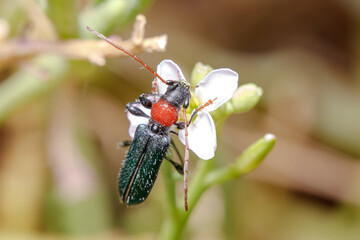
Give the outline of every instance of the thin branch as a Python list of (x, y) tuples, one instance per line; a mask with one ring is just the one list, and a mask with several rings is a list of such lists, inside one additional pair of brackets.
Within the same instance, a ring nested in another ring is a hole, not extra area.
[[(34, 56), (38, 54), (56, 54), (71, 59), (87, 60), (99, 65), (105, 65), (105, 58), (113, 58), (126, 56), (124, 53), (115, 49), (107, 43), (102, 40), (79, 40), (57, 41), (36, 41), (14, 40), (0, 42), (0, 70), (10, 64), (14, 62)], [(130, 40), (120, 42), (113, 38), (111, 38), (120, 45), (135, 54), (143, 52), (151, 52), (156, 51), (160, 52), (165, 51), (167, 40), (167, 34), (144, 39), (143, 39), (145, 23), (145, 18), (140, 16), (137, 20), (134, 26), (134, 30)]]

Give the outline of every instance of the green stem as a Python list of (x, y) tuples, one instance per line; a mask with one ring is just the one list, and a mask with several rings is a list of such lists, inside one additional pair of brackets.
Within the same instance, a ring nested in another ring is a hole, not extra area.
[[(170, 163), (163, 167), (165, 187), (167, 197), (166, 206), (167, 218), (164, 223), (160, 237), (160, 239), (169, 239), (174, 240), (181, 239), (183, 233), (187, 222), (193, 210), (204, 192), (213, 185), (229, 181), (237, 178), (255, 169), (261, 162), (273, 147), (276, 141), (275, 135), (267, 134), (249, 147), (239, 156), (233, 164), (220, 168), (214, 169), (215, 158), (206, 161), (198, 160), (198, 168), (194, 177), (191, 181), (191, 185), (189, 186), (188, 203), (189, 208), (187, 213), (184, 211), (183, 207), (179, 209), (176, 203), (175, 190), (175, 182), (171, 175)], [(222, 129), (222, 124), (217, 124), (217, 130)]]
[[(191, 182), (189, 189), (189, 203), (188, 201), (189, 207), (188, 212), (184, 212), (183, 205), (178, 211), (178, 217), (174, 219), (169, 219), (163, 227), (162, 232), (160, 239), (171, 239), (173, 240), (180, 239), (184, 231), (187, 222), (192, 212), (200, 198), (207, 188), (203, 180), (208, 173), (212, 170), (214, 164), (212, 163), (216, 160), (212, 159), (207, 161), (199, 161), (200, 166), (196, 172), (197, 173), (194, 178)], [(168, 188), (167, 191), (171, 191)]]
[(165, 192), (166, 196), (166, 200), (164, 204), (165, 219), (163, 222), (159, 239), (165, 239), (163, 240), (170, 239), (166, 236), (168, 236), (174, 231), (174, 227), (178, 221), (179, 219), (179, 209), (178, 209), (176, 201), (175, 182), (174, 178), (172, 176), (172, 168), (171, 164), (167, 163), (162, 165), (162, 170), (164, 181)]
[(125, 25), (129, 20), (133, 18), (138, 14), (142, 12), (147, 6), (149, 6), (152, 0), (131, 0), (133, 1), (125, 0), (105, 0), (98, 4), (97, 4), (91, 8), (86, 9), (80, 13), (79, 22), (79, 26), (80, 36), (88, 38), (95, 38), (95, 36), (86, 30), (86, 26), (90, 26), (96, 30), (106, 35), (110, 33), (115, 27), (120, 27)]
[(5, 80), (0, 85), (0, 123), (4, 121), (10, 114), (33, 99), (42, 94), (48, 93), (58, 84), (62, 81), (67, 68), (67, 64), (65, 60), (56, 56), (42, 55), (33, 59), (27, 64)]
[(165, 183), (167, 201), (167, 210), (170, 214), (170, 217), (173, 219), (177, 219), (178, 217), (178, 209), (176, 201), (175, 181), (172, 175), (172, 169), (173, 171), (171, 164), (169, 164), (169, 163), (165, 165), (163, 172)]
[(96, 30), (106, 35), (114, 28), (121, 19), (124, 14), (126, 14), (126, 8), (127, 2), (123, 0), (106, 0), (90, 8), (88, 8), (82, 11), (79, 16), (79, 28), (80, 26), (79, 32), (82, 37), (93, 38), (97, 37), (87, 31), (86, 26), (90, 26)]
[(62, 1), (54, 0), (47, 0), (48, 6), (47, 11), (50, 18), (55, 26), (60, 37), (64, 39), (74, 38), (77, 37), (78, 30), (77, 19), (78, 12), (76, 4), (76, 1), (70, 0), (60, 0)]
[[(193, 210), (203, 194), (209, 186), (204, 183), (204, 180), (207, 174), (213, 170), (214, 166), (215, 158), (205, 161), (197, 158), (197, 169), (193, 172), (196, 172), (193, 179), (191, 179), (191, 183), (189, 187), (188, 198), (188, 211), (186, 212), (183, 205), (180, 209), (176, 208), (177, 210), (177, 216), (172, 218), (166, 219), (164, 224), (160, 235), (160, 239), (168, 240), (169, 239), (174, 240), (181, 239), (187, 222)], [(173, 190), (174, 192), (175, 183), (171, 189), (169, 183), (165, 183), (166, 187), (167, 195), (168, 197)], [(169, 174), (170, 170), (169, 168), (164, 169), (164, 181), (173, 181), (173, 179), (169, 179), (167, 174)], [(165, 204), (172, 206), (176, 206), (176, 200), (173, 200), (172, 196), (175, 198), (175, 191), (174, 193), (170, 198), (168, 198), (171, 201)], [(220, 130), (222, 126), (218, 126)], [(216, 133), (219, 134), (219, 132)]]
[(187, 213), (182, 209), (177, 208), (175, 196), (175, 185), (174, 181), (171, 177), (171, 170), (167, 165), (164, 171), (165, 183), (167, 195), (167, 209), (166, 209), (170, 216), (163, 227), (161, 237), (160, 239), (169, 239), (176, 240), (181, 238), (190, 215), (204, 192), (210, 187), (216, 184), (223, 183), (237, 178), (255, 169), (274, 146), (276, 139), (272, 134), (267, 134), (249, 147), (239, 156), (233, 164), (218, 169), (214, 169), (214, 163), (216, 158), (206, 161), (198, 161), (199, 167), (196, 172), (195, 178), (191, 180), (191, 184), (189, 188), (189, 201), (188, 199), (189, 209)]

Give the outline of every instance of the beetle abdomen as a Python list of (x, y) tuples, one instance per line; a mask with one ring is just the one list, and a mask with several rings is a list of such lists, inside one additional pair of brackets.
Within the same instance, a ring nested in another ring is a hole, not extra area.
[(145, 124), (142, 124), (137, 127), (133, 141), (131, 145), (118, 179), (118, 185), (121, 201), (128, 205), (138, 204), (144, 201), (148, 196), (155, 182), (162, 161), (168, 150), (170, 140), (168, 136), (161, 135), (157, 135), (151, 132)]

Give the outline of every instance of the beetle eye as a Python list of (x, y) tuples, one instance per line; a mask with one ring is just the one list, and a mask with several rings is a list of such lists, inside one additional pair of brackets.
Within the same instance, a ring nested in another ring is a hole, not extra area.
[(171, 86), (175, 85), (178, 81), (172, 80), (168, 80), (166, 81), (167, 85)]

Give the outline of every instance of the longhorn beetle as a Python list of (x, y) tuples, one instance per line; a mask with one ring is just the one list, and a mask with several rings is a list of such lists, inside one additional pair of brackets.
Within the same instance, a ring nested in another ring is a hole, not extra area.
[[(165, 80), (156, 72), (136, 56), (112, 41), (108, 38), (89, 27), (87, 29), (116, 48), (128, 55), (138, 62), (152, 73), (155, 77), (168, 86), (166, 92), (162, 95), (155, 93), (156, 87), (156, 78), (153, 83), (153, 94), (141, 94), (139, 97), (139, 102), (133, 102), (126, 105), (128, 111), (135, 116), (144, 117), (149, 119), (148, 124), (141, 124), (137, 127), (133, 141), (128, 143), (130, 148), (118, 178), (118, 186), (121, 202), (127, 205), (135, 205), (143, 202), (148, 196), (155, 182), (161, 163), (164, 158), (170, 161), (174, 166), (178, 172), (184, 175), (184, 186), (185, 210), (188, 211), (187, 196), (187, 180), (189, 153), (188, 135), (187, 128), (198, 111), (211, 104), (216, 99), (210, 100), (193, 111), (188, 122), (186, 116), (186, 112), (191, 98), (190, 85), (185, 79), (175, 80)], [(166, 156), (170, 143), (175, 146), (169, 137), (170, 129), (174, 124), (178, 130), (185, 129), (185, 157), (184, 166), (179, 165)], [(138, 107), (139, 103), (144, 107), (151, 110), (151, 116), (149, 116)], [(183, 110), (184, 122), (178, 122), (178, 117), (181, 107)]]

